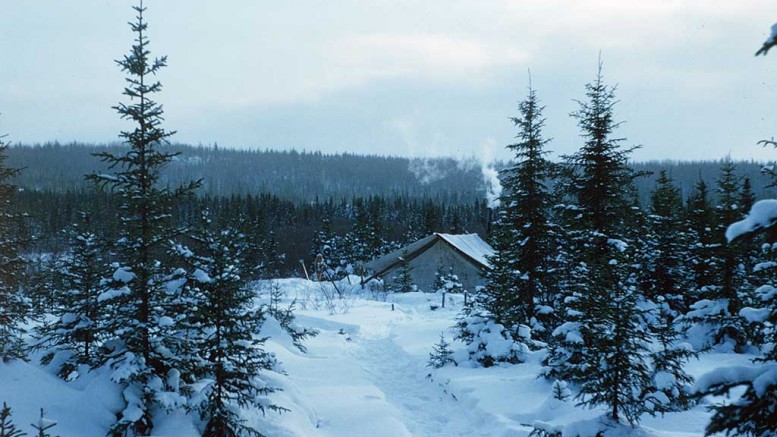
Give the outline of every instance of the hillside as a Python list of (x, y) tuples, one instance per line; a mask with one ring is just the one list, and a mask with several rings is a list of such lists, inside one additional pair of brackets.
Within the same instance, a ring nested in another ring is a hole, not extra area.
[[(182, 181), (203, 178), (203, 194), (220, 195), (271, 193), (287, 200), (308, 201), (333, 197), (338, 199), (356, 196), (365, 197), (370, 195), (422, 197), (434, 197), (449, 203), (469, 203), (484, 196), (484, 188), (479, 165), (472, 162), (463, 164), (452, 159), (415, 160), (406, 158), (344, 154), (328, 155), (318, 152), (238, 150), (178, 145), (171, 145), (166, 150), (182, 153), (166, 170), (165, 180), (174, 185)], [(54, 143), (34, 146), (17, 146), (10, 149), (8, 162), (10, 166), (25, 168), (16, 183), (24, 188), (42, 191), (61, 191), (85, 186), (84, 175), (106, 168), (92, 153), (105, 150), (118, 151), (121, 146), (71, 144), (63, 145)]]
[[(175, 144), (166, 149), (182, 153), (166, 171), (165, 180), (174, 185), (182, 181), (203, 178), (203, 194), (230, 196), (235, 195), (270, 193), (287, 200), (307, 202), (327, 198), (344, 199), (374, 195), (435, 198), (446, 203), (470, 203), (485, 196), (486, 187), (479, 162), (475, 159), (460, 161), (449, 158), (409, 158), (369, 155), (343, 154), (324, 154), (320, 152), (259, 150), (239, 150)], [(92, 153), (108, 150), (117, 151), (121, 146), (52, 143), (41, 145), (17, 145), (9, 150), (9, 166), (25, 168), (16, 183), (25, 189), (60, 192), (87, 186), (82, 175), (105, 169), (103, 165)], [(700, 177), (712, 186), (719, 170), (719, 161), (678, 162), (674, 161), (652, 161), (632, 164), (636, 170), (652, 172), (667, 169), (685, 196)], [(761, 174), (762, 163), (749, 161), (736, 163), (739, 176), (750, 176), (757, 197), (769, 197), (769, 178)], [(655, 174), (639, 179), (637, 188), (642, 202), (646, 200), (654, 185)], [(497, 168), (504, 167), (506, 163), (496, 163)]]

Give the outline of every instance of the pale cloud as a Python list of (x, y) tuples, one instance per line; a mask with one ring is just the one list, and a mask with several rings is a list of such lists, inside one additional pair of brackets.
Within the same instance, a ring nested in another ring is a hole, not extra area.
[[(532, 68), (535, 85), (548, 109), (548, 136), (556, 138), (550, 147), (558, 153), (570, 153), (578, 143), (577, 128), (567, 115), (583, 95), (583, 84), (594, 77), (598, 52), (602, 51), (608, 83), (620, 83), (618, 117), (627, 120), (622, 132), (634, 142), (645, 144), (638, 157), (715, 157), (733, 148), (734, 157), (772, 153), (748, 145), (777, 131), (772, 102), (777, 98), (771, 57), (754, 59), (752, 55), (777, 17), (772, 0), (492, 0), (476, 2), (468, 0), (289, 0), (284, 2), (148, 0), (152, 54), (169, 54), (169, 67), (159, 75), (165, 87), (161, 97), (170, 127), (179, 131), (177, 140), (263, 147), (301, 147), (428, 156), (435, 154), (482, 156), (486, 137), (496, 145), (493, 154), (501, 159), (515, 132), (508, 118), (525, 92), (527, 69)], [(123, 78), (112, 61), (127, 51), (132, 37), (125, 23), (132, 17), (131, 0), (81, 0), (78, 7), (60, 0), (9, 1), (0, 17), (0, 107), (2, 128), (17, 141), (74, 140), (113, 141), (121, 124), (109, 107), (119, 101)]]
[(329, 64), (323, 68), (332, 71), (346, 83), (361, 83), (370, 80), (403, 77), (418, 79), (464, 79), (477, 80), (481, 75), (486, 74), (493, 68), (503, 65), (516, 65), (527, 59), (527, 55), (515, 49), (472, 39), (435, 34), (369, 34), (365, 35), (349, 35), (332, 41), (327, 48)]

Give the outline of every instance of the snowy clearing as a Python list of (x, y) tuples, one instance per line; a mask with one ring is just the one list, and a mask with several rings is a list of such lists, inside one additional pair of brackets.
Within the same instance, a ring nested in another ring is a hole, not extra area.
[[(465, 364), (435, 370), (426, 366), (432, 346), (443, 332), (452, 343), (455, 318), (463, 303), (463, 295), (448, 295), (445, 308), (430, 308), (440, 304), (440, 295), (419, 293), (390, 294), (385, 301), (373, 300), (353, 286), (340, 306), (330, 305), (316, 297), (321, 284), (299, 279), (278, 280), (289, 302), (296, 298), (298, 324), (319, 330), (319, 335), (307, 341), (307, 353), (300, 352), (281, 328), (272, 320), (265, 324), (262, 334), (272, 336), (265, 346), (279, 358), (287, 375), (273, 374), (270, 379), (284, 390), (274, 395), (275, 403), (292, 410), (282, 414), (245, 411), (245, 417), (268, 436), (505, 436), (527, 436), (532, 430), (530, 424), (541, 423), (560, 429), (575, 422), (597, 421), (604, 411), (576, 408), (573, 401), (558, 401), (551, 396), (552, 382), (539, 378), (541, 356), (536, 353), (524, 364), (476, 368)], [(92, 372), (66, 383), (32, 361), (0, 364), (0, 401), (6, 400), (13, 409), (14, 421), (23, 428), (36, 420), (42, 407), (50, 418), (57, 421), (56, 433), (62, 437), (103, 437), (121, 403), (115, 385), (103, 374)], [(710, 415), (703, 404), (690, 411), (653, 418), (644, 416), (641, 429), (628, 434), (667, 437), (701, 436)], [(703, 354), (700, 359), (688, 363), (688, 371), (696, 377), (722, 366), (749, 364), (751, 356), (732, 354)], [(159, 420), (154, 436), (196, 437), (196, 418), (179, 414)], [(256, 288), (260, 294), (267, 290), (267, 286)]]

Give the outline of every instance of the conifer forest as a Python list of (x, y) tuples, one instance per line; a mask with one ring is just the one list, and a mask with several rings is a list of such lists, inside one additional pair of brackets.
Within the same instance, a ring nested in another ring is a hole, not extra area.
[[(757, 138), (754, 156), (710, 146), (698, 154), (683, 154), (685, 145), (709, 140), (707, 133), (675, 129), (670, 117), (684, 109), (640, 109), (652, 98), (634, 93), (627, 82), (644, 80), (658, 99), (681, 98), (666, 91), (676, 70), (658, 54), (656, 71), (632, 77), (620, 64), (618, 43), (589, 52), (585, 81), (568, 86), (577, 55), (560, 44), (542, 56), (569, 63), (560, 73), (516, 49), (503, 52), (511, 60), (489, 64), (489, 47), (424, 31), (407, 38), (375, 34), (352, 46), (369, 48), (364, 60), (344, 53), (352, 35), (336, 39), (347, 73), (308, 69), (298, 86), (304, 103), (333, 114), (352, 109), (352, 100), (329, 102), (312, 84), (354, 80), (353, 90), (369, 94), (352, 117), (357, 121), (384, 111), (367, 83), (392, 84), (407, 71), (461, 90), (435, 100), (435, 90), (389, 88), (390, 100), (417, 100), (417, 117), (431, 98), (444, 119), (459, 97), (489, 89), (487, 67), (511, 74), (510, 84), (490, 93), (513, 110), (495, 117), (509, 134), (491, 133), (499, 153), (465, 155), (444, 144), (451, 136), (407, 140), (417, 155), (390, 148), (318, 150), (318, 144), (195, 141), (177, 132), (170, 113), (200, 111), (168, 98), (187, 74), (195, 84), (199, 71), (178, 66), (159, 51), (185, 43), (196, 44), (198, 63), (207, 64), (213, 48), (204, 30), (170, 29), (160, 0), (89, 6), (121, 20), (124, 53), (115, 53), (110, 126), (120, 126), (111, 137), (39, 137), (15, 134), (16, 95), (25, 96), (21, 79), (0, 89), (0, 226), (0, 437), (468, 436), (596, 437), (777, 436), (777, 145), (772, 114), (755, 115), (773, 131)], [(310, 130), (350, 139), (360, 128), (337, 124), (337, 114), (311, 125), (310, 116), (282, 106), (259, 130)], [(337, 20), (323, 12), (313, 22), (297, 10), (299, 25), (286, 24), (288, 49), (274, 47), (279, 76), (300, 76), (279, 67), (298, 43)], [(744, 49), (730, 41), (750, 68), (770, 72), (777, 43), (777, 23), (761, 45), (757, 31)], [(657, 151), (628, 139), (654, 118), (678, 141)], [(752, 115), (729, 107), (723, 120), (699, 113), (710, 131), (725, 129)], [(393, 128), (410, 139), (423, 121), (391, 119), (370, 135), (377, 139)], [(227, 137), (240, 125), (205, 113), (195, 123)], [(226, 75), (191, 87), (188, 96), (210, 95), (207, 87), (224, 87), (224, 100), (234, 85)], [(236, 39), (264, 38), (278, 29), (269, 17), (260, 32), (222, 29)], [(461, 121), (492, 110), (475, 106), (451, 126), (450, 136), (482, 125)], [(715, 107), (706, 78), (680, 85)], [(474, 23), (489, 6), (452, 4), (436, 11), (464, 9)], [(699, 60), (709, 72), (728, 68), (688, 49), (681, 58)], [(685, 38), (693, 45), (718, 21), (712, 17)], [(84, 93), (57, 111), (64, 114), (96, 97)], [(607, 15), (625, 12), (597, 1), (591, 10)], [(652, 9), (635, 3), (624, 22)], [(54, 75), (47, 95), (75, 93), (58, 86)], [(559, 92), (572, 109), (565, 113), (553, 107)], [(760, 85), (767, 97), (777, 83), (773, 74)], [(112, 61), (78, 53), (84, 64)], [(442, 78), (434, 75), (450, 67), (465, 72)], [(251, 94), (254, 85), (242, 82), (239, 94)], [(34, 51), (18, 50), (21, 60), (37, 56)], [(518, 1), (506, 6), (541, 12)], [(249, 17), (230, 16), (236, 29)], [(79, 82), (102, 94), (101, 83)], [(771, 22), (764, 20), (749, 27), (765, 30)], [(252, 54), (240, 52), (234, 62), (244, 62)], [(742, 100), (757, 99), (742, 88)]]

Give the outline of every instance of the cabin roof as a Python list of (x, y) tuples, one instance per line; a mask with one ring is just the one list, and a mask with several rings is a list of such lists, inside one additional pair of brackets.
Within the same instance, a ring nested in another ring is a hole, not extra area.
[(451, 234), (435, 233), (406, 246), (374, 260), (366, 264), (367, 268), (374, 272), (367, 280), (379, 277), (403, 261), (402, 257), (407, 256), (407, 262), (418, 256), (440, 241), (450, 246), (465, 259), (483, 271), (491, 268), (488, 257), (495, 255), (493, 248), (476, 234)]

